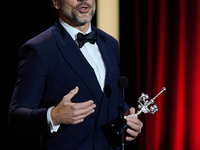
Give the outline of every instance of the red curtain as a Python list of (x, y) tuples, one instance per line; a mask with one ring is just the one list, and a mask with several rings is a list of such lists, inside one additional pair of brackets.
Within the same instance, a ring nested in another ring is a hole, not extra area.
[[(139, 116), (144, 124), (143, 130), (138, 139), (139, 150), (200, 150), (200, 0), (147, 0), (149, 1), (134, 0), (134, 38), (135, 58), (136, 80), (137, 98), (144, 89), (151, 99), (161, 90), (164, 85), (167, 89), (167, 92), (158, 97), (154, 102), (158, 105), (159, 111), (153, 115), (149, 114)], [(120, 11), (126, 11), (125, 9)]]

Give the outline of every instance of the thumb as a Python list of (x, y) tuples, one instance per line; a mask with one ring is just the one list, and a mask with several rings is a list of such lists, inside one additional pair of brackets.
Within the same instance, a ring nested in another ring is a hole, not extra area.
[(131, 107), (129, 110), (130, 115), (131, 114), (135, 114), (135, 108)]
[(72, 98), (78, 93), (79, 89), (79, 87), (77, 86), (72, 90), (68, 93), (68, 94), (64, 96), (64, 99), (68, 100), (66, 101), (71, 101)]
[(133, 114), (135, 114), (135, 108), (131, 107), (129, 110), (128, 109), (124, 115), (127, 116)]

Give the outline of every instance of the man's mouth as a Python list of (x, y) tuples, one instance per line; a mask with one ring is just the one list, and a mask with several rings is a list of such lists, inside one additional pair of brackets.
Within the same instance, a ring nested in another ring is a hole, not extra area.
[(87, 13), (89, 11), (89, 7), (87, 6), (82, 6), (78, 8), (79, 12), (82, 13)]

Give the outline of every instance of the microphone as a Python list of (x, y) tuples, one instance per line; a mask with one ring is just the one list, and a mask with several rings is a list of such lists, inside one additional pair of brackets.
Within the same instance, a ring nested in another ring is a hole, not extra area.
[[(121, 76), (118, 80), (118, 85), (121, 90), (122, 88), (123, 96), (123, 115), (124, 117), (124, 112), (125, 108), (124, 110), (125, 96), (125, 90), (128, 86), (129, 81), (128, 81), (127, 77), (123, 76)], [(121, 134), (122, 140), (122, 150), (124, 150), (124, 137), (125, 127), (124, 129), (125, 124), (125, 120), (123, 119), (122, 119), (122, 136)]]
[(120, 89), (126, 89), (128, 86), (129, 82), (127, 78), (128, 77), (122, 76), (118, 79), (118, 85)]

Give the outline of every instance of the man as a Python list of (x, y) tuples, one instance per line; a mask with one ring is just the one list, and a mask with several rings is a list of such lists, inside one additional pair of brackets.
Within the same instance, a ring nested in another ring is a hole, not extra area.
[[(115, 39), (99, 29), (91, 26), (91, 20), (95, 12), (96, 3), (95, 0), (52, 0), (53, 4), (59, 15), (59, 20), (50, 28), (36, 37), (28, 41), (21, 49), (19, 53), (19, 73), (10, 106), (9, 115), (9, 124), (15, 130), (22, 133), (35, 133), (42, 134), (43, 148), (50, 150), (59, 150), (63, 149), (72, 150), (100, 150), (113, 149), (118, 148), (110, 145), (102, 130), (102, 126), (122, 115), (122, 95), (117, 83), (119, 76), (119, 67), (118, 44)], [(124, 140), (129, 141), (134, 140), (141, 131), (142, 123), (139, 119), (130, 118), (126, 121), (129, 127), (127, 130), (128, 135)], [(136, 109), (132, 108), (128, 109), (126, 104), (126, 111), (125, 115), (134, 114)]]

